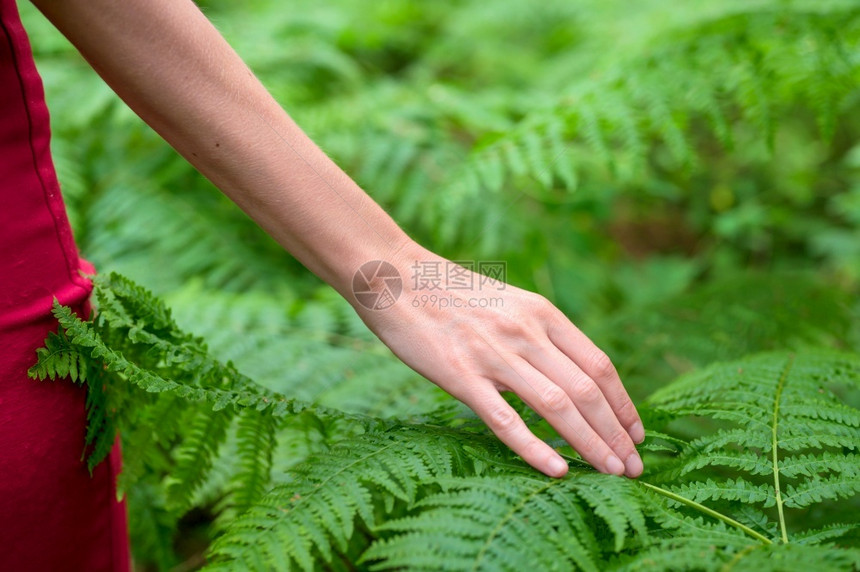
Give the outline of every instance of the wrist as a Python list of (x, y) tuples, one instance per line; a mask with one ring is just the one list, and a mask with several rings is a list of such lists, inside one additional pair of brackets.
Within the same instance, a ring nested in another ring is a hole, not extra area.
[(458, 315), (476, 312), (505, 312), (505, 295), (518, 289), (506, 285), (506, 265), (499, 261), (450, 261), (411, 241), (388, 258), (368, 261), (356, 268), (347, 298), (362, 318), (375, 324), (400, 322), (413, 313), (432, 314), (443, 320), (456, 321)]
[(404, 298), (408, 297), (412, 289), (410, 282), (410, 269), (420, 260), (437, 260), (441, 262), (443, 259), (407, 237), (401, 243), (387, 248), (363, 254), (363, 258), (353, 257), (353, 262), (345, 268), (344, 288), (337, 288), (360, 315), (382, 312), (403, 303)]

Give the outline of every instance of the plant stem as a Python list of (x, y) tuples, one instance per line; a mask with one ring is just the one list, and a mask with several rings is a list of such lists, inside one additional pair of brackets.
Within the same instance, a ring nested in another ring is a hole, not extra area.
[(695, 509), (721, 521), (746, 533), (756, 539), (766, 544), (772, 544), (772, 540), (755, 531), (739, 522), (723, 514), (692, 500), (662, 488), (643, 481), (636, 481), (642, 486), (644, 486), (664, 496)]
[(789, 372), (794, 362), (794, 356), (792, 355), (786, 365), (780, 377), (775, 396), (773, 411), (772, 432), (772, 462), (774, 481), (775, 500), (778, 511), (781, 539), (783, 543), (788, 543), (786, 526), (783, 509), (783, 501), (781, 497), (781, 490), (779, 476), (778, 453), (778, 439), (777, 435), (779, 411), (780, 407), (781, 395)]

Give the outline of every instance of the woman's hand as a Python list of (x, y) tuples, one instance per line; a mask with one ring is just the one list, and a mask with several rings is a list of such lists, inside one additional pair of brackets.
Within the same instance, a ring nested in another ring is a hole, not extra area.
[[(560, 455), (533, 434), (499, 392), (511, 390), (548, 421), (581, 456), (601, 472), (638, 477), (644, 468), (634, 445), (644, 438), (643, 425), (611, 361), (553, 305), (542, 297), (457, 267), (455, 288), (450, 288), (451, 263), (416, 245), (405, 248), (391, 263), (398, 271), (404, 288), (393, 304), (381, 297), (373, 310), (373, 296), (351, 300), (366, 323), (394, 353), (408, 365), (474, 410), (497, 436), (528, 463), (549, 476), (562, 477), (569, 468)], [(354, 289), (381, 293), (386, 288), (385, 271), (374, 277), (372, 264), (354, 284)]]

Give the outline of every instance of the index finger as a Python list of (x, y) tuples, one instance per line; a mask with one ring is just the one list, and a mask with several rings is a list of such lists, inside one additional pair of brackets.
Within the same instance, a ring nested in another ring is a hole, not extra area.
[(601, 350), (580, 330), (565, 317), (560, 310), (556, 309), (555, 319), (547, 326), (547, 334), (551, 342), (557, 347), (597, 384), (621, 424), (635, 443), (641, 443), (644, 438), (644, 428), (640, 417), (620, 379), (616, 369), (606, 354)]

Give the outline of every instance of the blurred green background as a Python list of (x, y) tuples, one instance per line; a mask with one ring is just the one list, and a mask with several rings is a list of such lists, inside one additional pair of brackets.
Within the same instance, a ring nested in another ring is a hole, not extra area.
[[(506, 260), (509, 281), (547, 296), (610, 353), (638, 398), (691, 366), (760, 349), (812, 342), (857, 348), (860, 274), (860, 23), (855, 2), (724, 1), (704, 3), (561, 1), (358, 1), (233, 2), (201, 1), (202, 8), (297, 122), (417, 240), (453, 260)], [(167, 298), (183, 325), (207, 337), (215, 351), (257, 379), (283, 391), (338, 404), (368, 397), (350, 394), (350, 375), (379, 377), (380, 412), (392, 386), (410, 392), (417, 411), (436, 395), (374, 341), (341, 300), (283, 251), (127, 109), (68, 44), (29, 4), (21, 5), (52, 110), (56, 164), (80, 249), (103, 272), (116, 269)]]
[[(761, 0), (693, 2), (406, 0), (209, 1), (200, 6), (298, 123), (417, 240), (452, 260), (505, 260), (510, 283), (543, 293), (608, 352), (637, 402), (682, 372), (717, 360), (732, 359), (760, 350), (819, 345), (858, 350), (860, 340), (860, 10), (856, 2)], [(181, 325), (205, 337), (214, 354), (263, 384), (295, 397), (377, 415), (419, 416), (449, 399), (394, 358), (368, 331), (343, 300), (291, 258), (127, 109), (72, 48), (29, 4), (21, 4), (52, 114), (55, 161), (80, 250), (103, 272), (117, 270), (166, 298)], [(145, 518), (156, 503), (144, 491), (130, 496), (135, 547), (142, 562), (176, 563), (175, 556), (146, 550), (159, 525)], [(297, 463), (312, 447), (306, 436), (276, 456), (275, 469)], [(194, 514), (185, 519), (178, 551), (195, 563)]]

